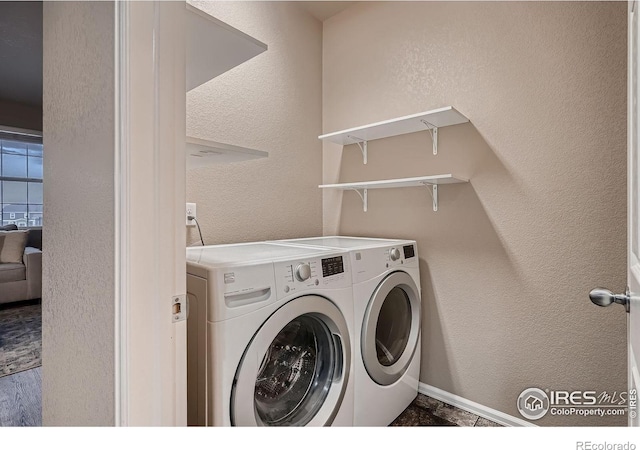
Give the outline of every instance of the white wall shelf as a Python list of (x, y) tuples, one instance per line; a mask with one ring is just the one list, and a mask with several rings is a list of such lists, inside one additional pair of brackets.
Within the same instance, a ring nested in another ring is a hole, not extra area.
[(470, 180), (454, 176), (451, 174), (442, 174), (444, 175), (425, 176), (408, 178), (347, 183), (319, 185), (319, 188), (326, 189), (355, 190), (361, 198), (363, 203), (363, 210), (366, 212), (368, 208), (368, 189), (374, 189), (412, 187), (429, 187), (432, 194), (434, 212), (438, 210), (438, 186), (445, 184), (464, 183)]
[(433, 141), (433, 154), (437, 155), (438, 148), (437, 139), (438, 128), (465, 123), (470, 120), (451, 106), (374, 123), (327, 134), (322, 135), (318, 138), (342, 145), (358, 144), (363, 155), (364, 164), (367, 164), (367, 142), (373, 140), (422, 131), (431, 130)]
[[(215, 18), (190, 4), (186, 4), (186, 91), (191, 90), (254, 57), (267, 50), (267, 45)], [(268, 157), (267, 152), (186, 136), (187, 168), (207, 166), (214, 164), (235, 162)]]
[(268, 157), (268, 152), (221, 143), (213, 141), (200, 139), (191, 137), (186, 137), (187, 167), (191, 168), (207, 166), (214, 164), (237, 162)]
[(187, 13), (186, 24), (186, 62), (186, 86), (187, 92), (267, 50), (267, 45), (215, 18), (190, 4), (186, 4)]

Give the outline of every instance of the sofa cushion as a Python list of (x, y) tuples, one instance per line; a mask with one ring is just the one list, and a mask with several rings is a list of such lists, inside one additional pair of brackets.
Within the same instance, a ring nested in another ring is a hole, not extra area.
[(22, 264), (24, 251), (28, 235), (26, 231), (0, 231), (0, 236), (4, 236), (4, 241), (1, 249), (0, 250), (0, 263), (9, 263)]
[(26, 280), (26, 267), (22, 264), (4, 263), (0, 265), (0, 283), (10, 282), (17, 281)]

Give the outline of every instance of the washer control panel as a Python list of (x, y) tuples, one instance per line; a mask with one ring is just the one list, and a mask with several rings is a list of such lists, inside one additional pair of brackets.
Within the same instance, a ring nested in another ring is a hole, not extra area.
[(335, 256), (337, 257), (324, 258), (321, 260), (322, 268), (322, 273), (323, 277), (329, 277), (334, 275), (338, 275), (344, 273), (344, 260), (345, 260), (343, 256)]
[(301, 263), (296, 266), (295, 273), (295, 277), (297, 281), (303, 282), (307, 280), (311, 277), (311, 265), (306, 263)]
[(306, 291), (311, 289), (326, 288), (341, 288), (350, 286), (351, 280), (351, 274), (349, 268), (349, 258), (348, 254), (330, 254), (326, 256), (322, 256), (301, 260), (282, 262), (275, 262), (274, 267), (276, 278), (276, 284), (279, 296), (290, 295)]
[[(280, 266), (284, 272), (284, 280), (290, 284), (294, 284), (298, 282), (303, 283), (312, 278), (317, 277), (318, 273), (317, 261), (299, 261), (301, 262), (288, 263)], [(278, 266), (276, 262), (276, 274), (278, 271)]]

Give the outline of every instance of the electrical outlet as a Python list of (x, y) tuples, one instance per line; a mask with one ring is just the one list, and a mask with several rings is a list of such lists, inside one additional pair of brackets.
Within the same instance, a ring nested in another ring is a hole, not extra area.
[(186, 225), (189, 226), (195, 226), (196, 224), (194, 220), (189, 220), (188, 217), (190, 216), (194, 216), (192, 217), (197, 218), (196, 211), (196, 203), (186, 203)]

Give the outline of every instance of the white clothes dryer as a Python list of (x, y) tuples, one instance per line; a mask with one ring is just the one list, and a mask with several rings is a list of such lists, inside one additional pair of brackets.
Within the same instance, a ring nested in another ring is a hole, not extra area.
[(349, 254), (339, 251), (289, 247), (265, 243), (242, 244), (187, 248), (187, 288), (189, 300), (188, 339), (188, 425), (242, 426), (348, 426), (353, 424), (353, 372), (351, 355), (353, 343), (353, 305)]
[(416, 241), (332, 236), (314, 238), (277, 241), (289, 245), (302, 245), (349, 251), (353, 280), (355, 342), (354, 347), (355, 386), (354, 399), (354, 426), (386, 426), (401, 414), (417, 396), (420, 371), (421, 301), (420, 275)]

